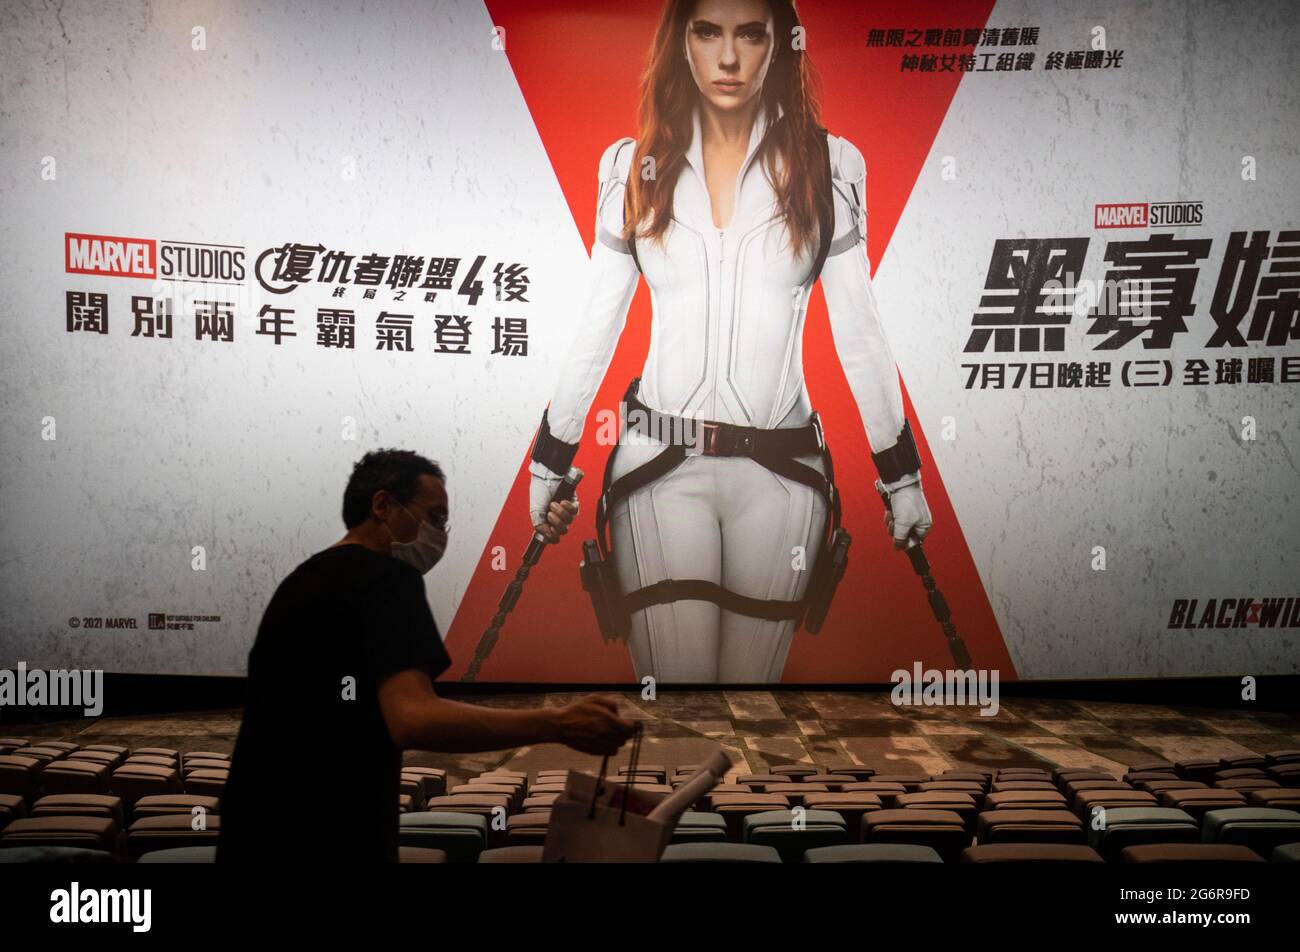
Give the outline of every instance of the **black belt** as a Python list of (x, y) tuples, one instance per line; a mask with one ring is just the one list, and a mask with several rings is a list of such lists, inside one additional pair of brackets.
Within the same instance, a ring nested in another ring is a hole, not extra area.
[[(636, 397), (641, 378), (634, 378), (622, 399), (629, 410), (640, 411), (637, 418), (628, 417), (628, 426), (668, 444), (662, 452), (618, 479), (610, 481), (617, 447), (609, 454), (596, 515), (597, 545), (601, 557), (608, 560), (610, 547), (606, 537), (609, 511), (625, 496), (667, 474), (687, 458), (685, 438), (696, 432), (694, 443), (705, 456), (748, 456), (773, 472), (811, 487), (823, 497), (829, 509), (824, 539), (828, 541), (841, 524), (841, 503), (834, 479), (830, 454), (816, 412), (811, 423), (801, 427), (768, 429), (684, 418), (650, 409)], [(771, 619), (802, 618), (806, 600), (766, 600), (741, 595), (705, 579), (664, 579), (627, 594), (622, 599), (629, 612), (682, 598), (710, 600), (731, 611)], [(826, 475), (792, 457), (817, 454), (825, 461)]]
[(640, 379), (635, 377), (624, 396), (624, 403), (629, 411), (638, 411), (636, 416), (628, 415), (628, 426), (663, 443), (696, 446), (704, 456), (793, 457), (821, 454), (826, 447), (819, 419), (815, 413), (811, 422), (801, 427), (768, 429), (720, 422), (690, 419), (664, 413), (646, 406), (637, 396)]

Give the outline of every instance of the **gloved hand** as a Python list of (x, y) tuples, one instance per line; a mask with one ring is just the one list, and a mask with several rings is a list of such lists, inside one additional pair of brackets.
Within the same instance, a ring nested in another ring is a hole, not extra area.
[(895, 548), (902, 549), (915, 546), (932, 528), (932, 517), (921, 487), (919, 473), (906, 476), (894, 483), (884, 485), (890, 493), (890, 505), (886, 508), (885, 519), (887, 529), (893, 538)]
[(567, 531), (578, 511), (578, 500), (576, 490), (572, 500), (553, 504), (551, 500), (562, 481), (562, 477), (553, 473), (539, 462), (531, 462), (530, 467), (530, 519), (534, 530), (541, 533), (548, 543), (557, 543)]

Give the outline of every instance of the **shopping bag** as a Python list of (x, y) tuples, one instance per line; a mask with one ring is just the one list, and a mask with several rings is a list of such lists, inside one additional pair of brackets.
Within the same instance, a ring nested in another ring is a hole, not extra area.
[[(598, 776), (575, 772), (569, 774), (565, 790), (553, 805), (542, 858), (543, 862), (657, 862), (668, 844), (680, 815), (696, 800), (714, 786), (730, 764), (725, 754), (719, 752), (672, 795), (647, 791), (629, 784), (615, 783), (605, 778), (609, 758), (604, 759)], [(634, 773), (640, 750), (640, 729), (634, 738), (630, 773)]]

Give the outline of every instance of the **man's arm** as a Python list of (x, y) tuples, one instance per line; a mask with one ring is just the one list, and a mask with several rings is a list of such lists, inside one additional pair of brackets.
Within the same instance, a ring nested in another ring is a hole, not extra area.
[(439, 697), (426, 671), (407, 669), (393, 674), (379, 684), (380, 708), (394, 743), (401, 749), (418, 749), (442, 752), (480, 752), (548, 742), (564, 743), (584, 752), (603, 755), (615, 753), (633, 730), (634, 724), (617, 716), (617, 702), (613, 697), (592, 695), (565, 707), (506, 710), (462, 703)]

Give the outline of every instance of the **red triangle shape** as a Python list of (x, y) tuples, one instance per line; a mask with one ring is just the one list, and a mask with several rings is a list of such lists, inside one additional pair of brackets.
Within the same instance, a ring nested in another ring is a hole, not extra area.
[[(954, 663), (909, 560), (892, 548), (884, 529), (866, 435), (833, 345), (821, 291), (809, 303), (804, 345), (809, 393), (826, 426), (844, 502), (844, 524), (853, 537), (850, 565), (821, 634), (797, 633), (784, 674), (785, 683), (884, 683), (893, 671), (920, 661), (927, 667), (950, 668)], [(639, 77), (660, 13), (662, 3), (628, 0), (615, 5), (489, 0), (492, 23), (505, 29), (506, 54), (587, 247), (593, 242), (597, 161), (604, 148), (621, 135), (635, 135)], [(874, 28), (981, 28), (988, 20), (993, 0), (958, 0), (928, 21), (899, 22), (896, 3), (813, 4), (802, 11), (810, 55), (822, 78), (823, 122), (861, 148), (868, 165), (868, 251), (871, 262), (880, 261), (956, 91), (962, 72), (901, 73), (903, 52), (970, 52), (970, 48), (866, 47), (867, 32)], [(628, 683), (635, 678), (626, 645), (603, 643), (578, 574), (581, 539), (593, 538), (595, 502), (609, 449), (594, 444), (590, 417), (575, 464), (589, 474), (578, 493), (582, 511), (564, 542), (546, 550), (478, 677), (479, 682)], [(1003, 680), (1015, 679), (1014, 669), (957, 519), (904, 387), (904, 402), (923, 458), (926, 494), (936, 525), (925, 546), (933, 571), (976, 667), (998, 669)], [(527, 456), (531, 445), (521, 447), (519, 471), (446, 638), (454, 664), (446, 678), (462, 676), (529, 541)], [(630, 309), (628, 322), (591, 409), (616, 408), (629, 380), (640, 372), (649, 347), (650, 299), (643, 282)], [(493, 552), (499, 545), (507, 555), (506, 571), (492, 569)], [(549, 396), (541, 394), (536, 409), (538, 420)]]

